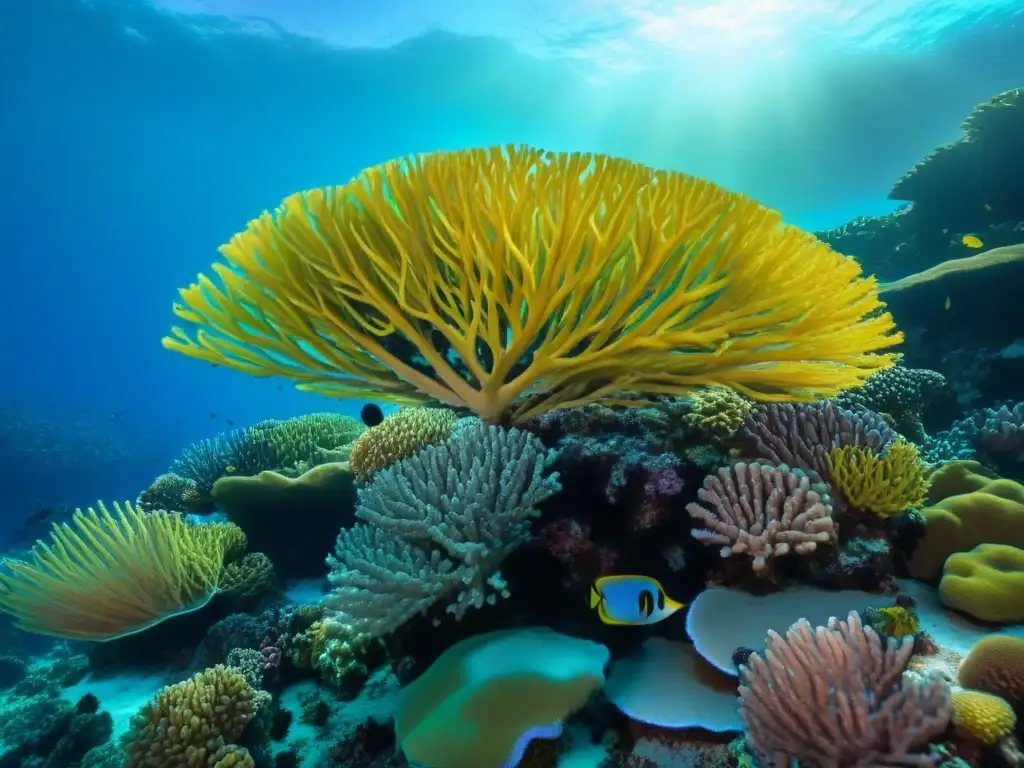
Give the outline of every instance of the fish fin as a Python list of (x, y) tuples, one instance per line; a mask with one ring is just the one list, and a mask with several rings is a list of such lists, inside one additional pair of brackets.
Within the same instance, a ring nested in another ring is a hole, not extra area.
[(666, 597), (665, 606), (665, 611), (669, 613), (673, 613), (685, 607), (685, 604), (675, 601), (670, 598)]
[(590, 590), (590, 608), (593, 609), (602, 604), (603, 598), (596, 584), (592, 584)]
[(637, 624), (633, 622), (622, 621), (609, 616), (602, 606), (598, 613), (599, 617), (604, 624), (612, 626), (634, 626)]

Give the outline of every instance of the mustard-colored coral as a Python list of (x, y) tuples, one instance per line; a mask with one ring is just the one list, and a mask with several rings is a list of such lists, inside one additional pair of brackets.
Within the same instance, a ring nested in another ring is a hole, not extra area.
[(420, 407), (406, 407), (385, 418), (379, 425), (365, 431), (353, 446), (349, 454), (349, 465), (354, 474), (362, 480), (370, 480), (375, 473), (417, 453), (429, 445), (440, 443), (450, 436), (457, 419), (452, 410)]
[(339, 397), (369, 397), (403, 403), (439, 402), (471, 410), (489, 422), (528, 418), (551, 409), (599, 401), (637, 403), (623, 394), (683, 395), (704, 386), (727, 386), (761, 401), (812, 400), (852, 387), (894, 362), (886, 350), (902, 340), (878, 296), (875, 278), (863, 278), (860, 265), (804, 232), (782, 223), (781, 214), (706, 181), (605, 156), (508, 146), (423, 154), (370, 168), (345, 185), (296, 193), (274, 213), (265, 212), (220, 250), (225, 261), (182, 292), (174, 313), (195, 330), (175, 327), (163, 346), (198, 359), (257, 375), (293, 378), (302, 389)]
[(226, 745), (218, 750), (209, 761), (210, 768), (255, 768), (255, 762), (251, 755), (245, 748), (234, 745)]
[(689, 424), (711, 438), (718, 440), (727, 440), (738, 432), (752, 407), (752, 403), (728, 387), (714, 387), (697, 391), (691, 397), (692, 409), (685, 417)]
[(1014, 547), (996, 544), (982, 544), (967, 552), (955, 553), (946, 560), (939, 588), (939, 596), (944, 604), (981, 620), (994, 623), (1013, 624), (1024, 622), (1024, 550)]
[(913, 636), (917, 634), (919, 627), (918, 617), (910, 610), (901, 606), (888, 606), (878, 609), (885, 622), (884, 630), (886, 634), (899, 639), (908, 636)]
[(922, 472), (918, 450), (914, 445), (898, 439), (880, 456), (865, 446), (849, 445), (831, 449), (827, 457), (832, 483), (843, 495), (852, 507), (871, 512), (883, 517), (899, 515), (912, 507), (920, 506), (924, 501), (928, 484)]
[(245, 727), (255, 714), (254, 691), (238, 670), (218, 665), (175, 685), (165, 687), (133, 717), (130, 729), (122, 738), (125, 754), (124, 768), (148, 768), (152, 766), (177, 766), (192, 768), (210, 765), (216, 755), (227, 756), (219, 751), (240, 737)]
[(975, 644), (960, 665), (958, 672), (958, 681), (963, 687), (985, 691), (1005, 699), (1019, 711), (1024, 712), (1024, 638), (1009, 635), (993, 634), (984, 637)]
[(910, 574), (917, 579), (934, 582), (939, 580), (946, 559), (954, 553), (968, 551), (981, 544), (992, 543), (1024, 548), (1024, 485), (1010, 480), (995, 478), (974, 461), (953, 461), (934, 471), (925, 505), (921, 510), (925, 523), (925, 532), (907, 563)]
[(1008, 702), (997, 696), (977, 690), (959, 690), (952, 693), (953, 711), (952, 721), (958, 732), (987, 745), (994, 744), (1011, 734), (1016, 724), (1016, 715)]
[(225, 566), (220, 581), (220, 588), (222, 592), (239, 597), (250, 597), (259, 595), (269, 591), (274, 588), (276, 580), (272, 562), (266, 554), (259, 552), (247, 554), (240, 559)]
[(97, 509), (77, 510), (70, 524), (54, 525), (49, 545), (39, 540), (30, 553), (30, 561), (4, 560), (0, 572), (0, 611), (13, 615), (17, 626), (29, 632), (71, 639), (107, 640), (144, 630), (176, 614), (187, 612), (205, 605), (217, 591), (226, 554), (245, 540), (240, 530), (231, 525), (191, 525), (179, 515), (160, 511), (146, 513), (136, 510), (130, 503), (113, 505), (113, 513), (100, 503)]

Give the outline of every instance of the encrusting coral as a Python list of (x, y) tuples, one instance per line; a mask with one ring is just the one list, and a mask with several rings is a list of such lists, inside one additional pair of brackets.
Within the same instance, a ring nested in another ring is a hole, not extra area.
[(226, 556), (243, 548), (245, 539), (238, 527), (230, 524), (192, 525), (179, 515), (162, 511), (138, 512), (130, 503), (114, 505), (113, 514), (100, 502), (97, 509), (77, 510), (70, 524), (54, 525), (51, 545), (40, 542), (31, 550), (31, 562), (4, 560), (0, 572), (0, 610), (13, 615), (19, 628), (35, 633), (80, 640), (107, 640), (144, 630), (172, 616), (194, 610), (206, 604), (218, 590)]
[(912, 638), (882, 640), (873, 629), (864, 626), (855, 611), (843, 623), (832, 618), (827, 627), (813, 628), (806, 620), (795, 623), (784, 636), (770, 630), (764, 655), (753, 653), (741, 670), (740, 709), (750, 750), (766, 765), (785, 766), (796, 760), (802, 765), (829, 766), (873, 765), (934, 766), (940, 757), (918, 752), (945, 730), (954, 711), (948, 683), (936, 677), (920, 680), (903, 675), (915, 646)]
[(720, 544), (722, 557), (739, 554), (751, 556), (753, 571), (758, 572), (765, 570), (772, 559), (791, 553), (806, 554), (835, 541), (837, 533), (828, 497), (812, 487), (810, 479), (806, 475), (793, 472), (786, 466), (740, 462), (705, 478), (704, 485), (697, 493), (698, 499), (712, 506), (711, 510), (694, 502), (686, 506), (690, 516), (707, 528), (692, 530), (693, 537), (706, 544)]
[(226, 262), (213, 266), (220, 284), (203, 275), (181, 294), (174, 313), (196, 330), (174, 327), (163, 346), (195, 358), (261, 376), (282, 375), (308, 390), (335, 397), (366, 396), (402, 403), (436, 401), (470, 410), (489, 422), (527, 418), (551, 409), (597, 401), (622, 401), (624, 393), (684, 394), (703, 386), (726, 386), (759, 400), (811, 400), (856, 385), (895, 360), (886, 350), (902, 340), (877, 295), (876, 281), (862, 276), (859, 264), (800, 230), (782, 224), (780, 214), (701, 179), (604, 156), (509, 146), (423, 154), (372, 167), (344, 186), (310, 190), (288, 197), (274, 214), (264, 213), (220, 250)]

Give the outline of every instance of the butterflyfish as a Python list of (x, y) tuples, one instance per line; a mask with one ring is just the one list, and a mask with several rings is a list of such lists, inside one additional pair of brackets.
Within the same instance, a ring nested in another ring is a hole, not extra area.
[(613, 575), (600, 578), (590, 587), (590, 608), (596, 610), (602, 622), (609, 625), (626, 626), (639, 626), (657, 623), (679, 611), (684, 605), (667, 597), (662, 586), (656, 579), (642, 575)]

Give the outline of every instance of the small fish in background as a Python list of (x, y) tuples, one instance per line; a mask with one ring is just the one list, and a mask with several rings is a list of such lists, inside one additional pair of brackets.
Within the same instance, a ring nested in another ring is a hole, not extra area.
[(235, 424), (235, 422), (233, 420), (229, 419), (225, 421), (228, 426), (234, 426)]
[(950, 296), (947, 295), (947, 296), (944, 303), (944, 308), (945, 310), (949, 310), (951, 306), (951, 300)]
[(229, 474), (233, 474), (238, 471), (237, 470), (237, 469), (234, 465), (230, 464), (225, 467), (225, 473), (231, 475)]
[(980, 248), (983, 246), (983, 242), (977, 237), (973, 235), (964, 235), (961, 241), (963, 245), (964, 245), (970, 248)]
[(990, 204), (986, 203), (985, 202), (984, 207), (987, 212), (991, 212), (993, 210)]
[(368, 427), (374, 427), (380, 424), (384, 418), (383, 412), (379, 406), (373, 403), (368, 403), (360, 410), (360, 416), (364, 424)]
[(684, 607), (682, 603), (677, 602), (667, 597), (661, 585), (656, 579), (642, 575), (614, 575), (600, 578), (590, 588), (590, 608), (596, 610), (602, 622), (609, 625), (624, 626), (639, 626), (657, 623), (669, 617)]
[(211, 412), (209, 415), (209, 418), (213, 419), (217, 419), (218, 417), (216, 413)]

